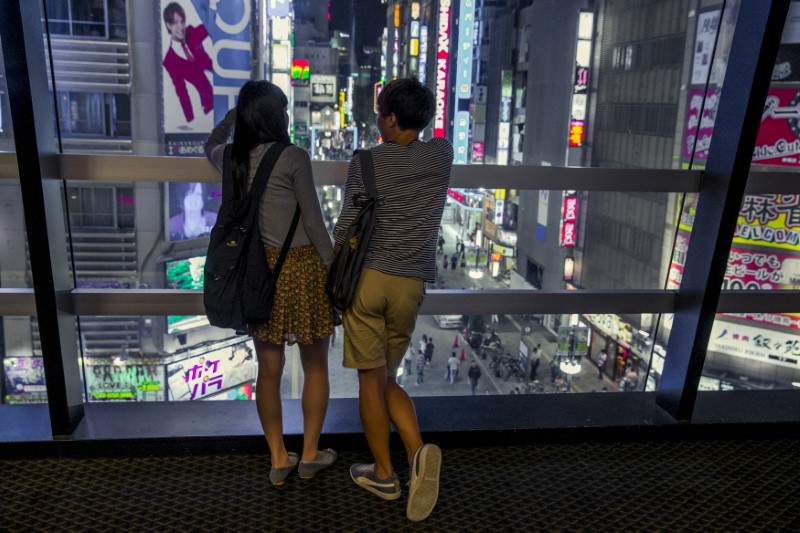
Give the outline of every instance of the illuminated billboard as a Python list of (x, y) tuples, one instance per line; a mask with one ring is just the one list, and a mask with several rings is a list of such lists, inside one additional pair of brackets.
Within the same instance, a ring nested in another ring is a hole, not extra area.
[(162, 91), (163, 126), (167, 155), (203, 155), (203, 145), (214, 124), (220, 121), (231, 107), (235, 106), (235, 98), (243, 82), (250, 79), (253, 9), (250, 0), (231, 0), (224, 2), (209, 0), (160, 0), (158, 25), (161, 29)]
[(310, 75), (309, 63), (307, 60), (297, 59), (292, 59), (292, 67), (291, 76), (292, 80), (308, 80)]
[(222, 189), (221, 183), (181, 182), (170, 182), (168, 188), (168, 211), (166, 235), (170, 241), (175, 241), (199, 238), (208, 236), (217, 218), (217, 214), (221, 205)]
[[(250, 399), (252, 387), (242, 387), (242, 385), (251, 384), (255, 380), (257, 373), (256, 355), (252, 339), (230, 341), (218, 344), (207, 351), (167, 365), (169, 399), (175, 401), (189, 401), (215, 397), (214, 399)], [(217, 394), (230, 391), (221, 398)]]
[[(167, 287), (171, 289), (203, 290), (204, 278), (205, 256), (198, 256), (185, 259), (166, 262), (166, 269)], [(167, 315), (168, 333), (177, 333), (204, 326), (209, 325), (206, 315), (195, 316)]]
[(166, 388), (165, 375), (165, 366), (161, 360), (131, 359), (126, 361), (92, 357), (86, 359), (85, 376), (87, 399), (92, 402), (164, 401)]
[(472, 76), (473, 26), (475, 13), (474, 0), (460, 0), (458, 43), (456, 82), (456, 94), (458, 98), (471, 98)]

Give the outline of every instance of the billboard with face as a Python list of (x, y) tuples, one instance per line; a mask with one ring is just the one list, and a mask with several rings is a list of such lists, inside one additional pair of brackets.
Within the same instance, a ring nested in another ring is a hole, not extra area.
[(233, 105), (240, 86), (251, 77), (251, 48), (254, 11), (251, 0), (161, 0), (160, 5), (163, 128), (167, 155), (202, 155), (202, 146), (208, 133)]

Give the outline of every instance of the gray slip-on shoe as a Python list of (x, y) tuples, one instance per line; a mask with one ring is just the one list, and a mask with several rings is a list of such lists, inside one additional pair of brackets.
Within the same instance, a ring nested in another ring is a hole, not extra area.
[(299, 461), (298, 474), (301, 479), (310, 479), (318, 472), (332, 465), (336, 460), (338, 456), (337, 452), (330, 448), (318, 451), (318, 458), (313, 461)]
[(270, 468), (269, 480), (273, 486), (279, 486), (285, 484), (285, 482), (290, 473), (297, 467), (299, 460), (299, 455), (293, 452), (288, 452), (288, 462), (287, 466), (275, 468), (277, 467)]

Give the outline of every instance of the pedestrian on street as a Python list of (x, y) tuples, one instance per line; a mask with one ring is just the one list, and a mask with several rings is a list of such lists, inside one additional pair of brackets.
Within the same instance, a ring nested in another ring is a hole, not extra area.
[(432, 342), (432, 338), (429, 338), (424, 351), (427, 366), (428, 364), (429, 366), (432, 360), (432, 356), (434, 351), (434, 343)]
[(426, 360), (423, 352), (419, 351), (416, 362), (417, 378), (416, 385), (422, 384), (424, 380), (424, 376), (425, 364)]
[(457, 262), (457, 255), (455, 254), (450, 257), (451, 270), (456, 270)]
[(419, 343), (419, 351), (423, 353), (424, 353), (427, 345), (428, 339), (427, 335), (423, 335), (422, 338)]
[(406, 375), (410, 376), (411, 375), (414, 356), (413, 348), (409, 345), (403, 360), (404, 367)]
[(626, 383), (626, 390), (631, 391), (637, 390), (639, 382), (639, 376), (636, 370), (633, 365), (630, 365), (627, 370), (625, 375)]
[(437, 252), (439, 253), (443, 253), (443, 247), (446, 241), (443, 235), (439, 235), (437, 243)]
[(530, 361), (530, 381), (536, 381), (537, 377), (538, 368), (540, 363), (540, 353), (535, 347)]
[(459, 365), (460, 367), (460, 362), (457, 357), (454, 351), (451, 356), (448, 360), (449, 376), (451, 386), (457, 380)]
[(413, 359), (414, 354), (413, 349), (410, 344), (403, 358), (403, 373), (400, 379), (398, 379), (398, 384), (405, 382), (411, 378)]
[[(445, 363), (445, 369), (444, 378), (443, 376), (444, 381), (449, 381), (450, 377), (450, 371), (449, 358)], [(451, 358), (456, 356), (456, 352), (451, 352)]]
[(443, 259), (443, 269), (446, 271), (448, 267), (449, 258), (447, 254), (444, 254)]
[(481, 376), (481, 370), (477, 363), (477, 361), (473, 359), (470, 365), (468, 372), (468, 377), (470, 382), (471, 390), (471, 394), (474, 395), (478, 385), (478, 381)]
[(602, 380), (604, 368), (607, 362), (608, 356), (606, 349), (602, 349), (597, 357), (596, 364), (598, 368), (598, 379)]

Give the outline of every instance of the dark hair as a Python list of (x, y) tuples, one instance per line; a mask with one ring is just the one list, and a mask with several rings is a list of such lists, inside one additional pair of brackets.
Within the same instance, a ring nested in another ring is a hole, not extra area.
[(184, 209), (184, 200), (190, 191), (194, 189), (197, 184), (201, 185), (204, 202), (204, 209), (210, 195), (209, 184), (204, 182), (177, 182), (170, 185), (170, 200), (173, 205), (173, 213), (182, 213)]
[(377, 102), (379, 113), (384, 116), (394, 113), (399, 127), (404, 130), (408, 129), (420, 131), (426, 127), (435, 115), (435, 98), (433, 92), (427, 87), (423, 85), (415, 78), (401, 78), (389, 82), (379, 94)]
[(179, 14), (186, 22), (186, 16), (185, 12), (183, 8), (178, 2), (172, 2), (166, 6), (163, 11), (163, 17), (165, 24), (169, 24), (173, 23), (174, 14)]
[(290, 142), (283, 112), (288, 105), (288, 99), (281, 89), (268, 81), (250, 81), (245, 83), (240, 90), (236, 108), (236, 123), (233, 138), (232, 156), (234, 185), (238, 195), (245, 191), (249, 173), (250, 152), (256, 145), (272, 142)]

